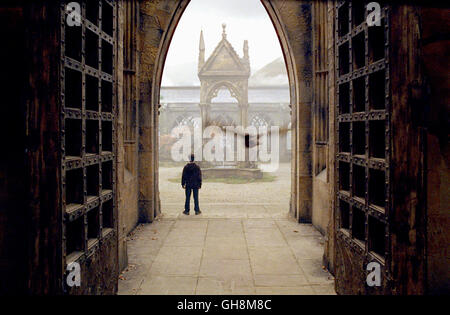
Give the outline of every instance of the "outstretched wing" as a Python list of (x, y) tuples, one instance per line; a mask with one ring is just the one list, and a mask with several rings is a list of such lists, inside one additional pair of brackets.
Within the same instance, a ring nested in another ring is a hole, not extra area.
[[(247, 133), (249, 132), (245, 132), (236, 128), (232, 128), (231, 131), (239, 136), (244, 137), (245, 146), (248, 148), (251, 148), (260, 144), (259, 142), (259, 138), (263, 135), (262, 133), (252, 134)], [(226, 130), (226, 127), (230, 127), (228, 126), (224, 126), (217, 122), (213, 120), (207, 120), (204, 124), (205, 128), (211, 126), (213, 126), (221, 128), (224, 132), (226, 131), (230, 132), (230, 130)], [(285, 134), (290, 131), (291, 131), (292, 128), (288, 126), (280, 126), (279, 131), (279, 135), (281, 135)], [(270, 137), (271, 133), (272, 132), (269, 128), (266, 135)], [(237, 126), (233, 126), (231, 127), (235, 127)]]

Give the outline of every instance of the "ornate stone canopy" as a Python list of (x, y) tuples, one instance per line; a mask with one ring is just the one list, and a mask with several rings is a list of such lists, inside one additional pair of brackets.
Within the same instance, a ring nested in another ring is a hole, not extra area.
[(205, 62), (205, 48), (203, 36), (203, 31), (200, 35), (198, 73), (201, 84), (200, 95), (200, 105), (202, 112), (202, 119), (207, 119), (210, 109), (212, 99), (217, 96), (218, 92), (224, 88), (228, 89), (232, 97), (236, 98), (241, 110), (241, 125), (247, 125), (248, 91), (248, 80), (250, 76), (250, 66), (248, 50), (248, 42), (244, 40), (243, 51), (243, 58), (240, 57), (227, 39), (226, 28), (226, 24), (223, 24), (222, 40), (218, 44), (208, 59)]

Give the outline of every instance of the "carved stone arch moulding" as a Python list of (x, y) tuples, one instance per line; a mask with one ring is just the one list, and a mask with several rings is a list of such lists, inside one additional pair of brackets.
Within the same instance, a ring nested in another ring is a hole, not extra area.
[(231, 96), (237, 100), (239, 104), (241, 103), (242, 99), (242, 93), (239, 92), (239, 87), (232, 83), (232, 82), (225, 81), (221, 81), (217, 83), (215, 83), (210, 87), (209, 88), (207, 94), (207, 104), (211, 103), (212, 99), (216, 97), (217, 97), (219, 91), (223, 88), (225, 88), (230, 92)]

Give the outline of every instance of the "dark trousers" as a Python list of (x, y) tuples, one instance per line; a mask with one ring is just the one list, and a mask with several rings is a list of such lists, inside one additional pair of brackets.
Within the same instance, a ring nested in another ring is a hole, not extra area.
[(185, 211), (188, 212), (190, 211), (190, 201), (191, 191), (193, 192), (194, 204), (194, 208), (195, 212), (198, 212), (200, 210), (199, 206), (198, 193), (199, 189), (197, 188), (192, 188), (186, 187), (185, 192), (186, 196), (185, 207)]

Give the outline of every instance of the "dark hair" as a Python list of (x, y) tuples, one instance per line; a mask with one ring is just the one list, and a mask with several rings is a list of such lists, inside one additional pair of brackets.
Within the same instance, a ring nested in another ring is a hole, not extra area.
[(191, 154), (190, 156), (190, 160), (192, 163), (195, 159), (195, 158), (194, 154)]

